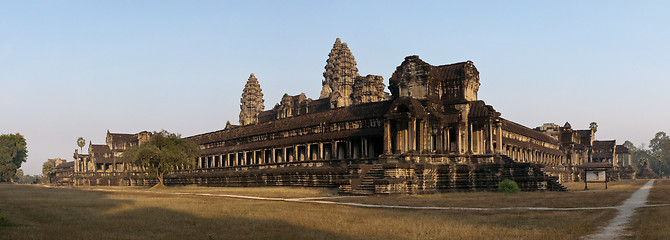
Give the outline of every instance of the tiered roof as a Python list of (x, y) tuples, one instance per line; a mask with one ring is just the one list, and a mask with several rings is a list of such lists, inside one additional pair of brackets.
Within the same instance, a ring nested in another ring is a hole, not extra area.
[[(355, 78), (358, 76), (358, 70), (356, 66), (357, 64), (353, 56), (346, 43), (341, 42), (340, 38), (337, 38), (329, 54), (323, 75), (324, 79), (322, 83), (324, 87), (320, 98), (326, 98), (330, 96), (330, 92), (338, 92), (342, 90), (340, 88), (347, 86), (351, 87), (354, 83)], [(347, 98), (350, 96), (342, 96)]]
[(246, 125), (256, 123), (258, 120), (258, 114), (264, 110), (264, 103), (262, 90), (258, 81), (252, 72), (245, 86), (242, 93), (240, 109), (239, 121), (240, 125)]

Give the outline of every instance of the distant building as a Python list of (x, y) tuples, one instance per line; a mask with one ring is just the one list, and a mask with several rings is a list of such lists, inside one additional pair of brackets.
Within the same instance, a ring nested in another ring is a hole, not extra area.
[(123, 184), (128, 185), (134, 185), (139, 178), (142, 182), (146, 177), (146, 172), (144, 168), (135, 165), (122, 158), (122, 153), (131, 147), (136, 146), (146, 141), (151, 137), (152, 133), (144, 131), (135, 134), (113, 133), (107, 131), (105, 144), (94, 144), (90, 142), (87, 154), (80, 153), (75, 148), (73, 168), (75, 179), (73, 184), (80, 185), (119, 185)]
[(52, 184), (59, 185), (72, 185), (73, 175), (73, 162), (69, 162), (59, 157), (55, 158), (46, 160), (51, 163), (54, 167), (54, 171), (46, 176)]

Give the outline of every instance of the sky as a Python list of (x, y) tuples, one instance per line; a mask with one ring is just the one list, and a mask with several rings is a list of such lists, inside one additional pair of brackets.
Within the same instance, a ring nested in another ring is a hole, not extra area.
[(587, 129), (590, 122), (598, 122), (597, 140), (617, 139), (618, 145), (629, 139), (637, 146), (645, 144), (659, 131), (670, 132), (670, 13), (670, 1), (193, 1), (0, 1), (0, 134), (21, 132), (28, 142), (28, 160), (21, 166), (27, 174), (39, 174), (46, 159), (58, 157), (71, 161), (78, 136), (97, 144), (104, 144), (106, 132), (131, 133), (166, 130), (188, 136), (219, 130), (229, 121), (237, 124), (241, 92), (250, 73), (254, 73), (262, 86), (266, 109), (271, 109), (284, 93), (294, 95), (303, 92), (310, 98), (318, 99), (326, 60), (336, 37), (347, 43), (358, 64), (359, 75), (380, 74), (386, 83), (397, 66), (409, 55), (418, 55), (433, 66), (472, 60), (480, 73), (479, 98), (502, 113), (502, 117), (532, 128), (551, 122), (561, 125), (568, 121), (574, 129)]

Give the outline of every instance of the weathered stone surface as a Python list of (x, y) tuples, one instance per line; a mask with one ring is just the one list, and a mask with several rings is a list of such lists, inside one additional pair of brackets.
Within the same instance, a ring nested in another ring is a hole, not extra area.
[(358, 70), (356, 66), (356, 62), (353, 55), (349, 49), (346, 43), (341, 43), (341, 39), (337, 38), (330, 53), (329, 54), (323, 75), (324, 79), (322, 83), (323, 87), (320, 98), (330, 98), (331, 108), (341, 107), (345, 107), (352, 104), (351, 96), (353, 87), (356, 77), (358, 77)]
[[(194, 168), (180, 168), (165, 179), (168, 184), (196, 184), (206, 186), (306, 186), (339, 187), (341, 192), (347, 194), (403, 193), (426, 193), (452, 191), (494, 191), (499, 182), (507, 178), (515, 180), (524, 191), (565, 189), (557, 182), (578, 180), (580, 173), (578, 165), (595, 159), (599, 161), (615, 161), (622, 168), (615, 173), (618, 178), (631, 175), (624, 162), (628, 161), (623, 150), (610, 141), (604, 148), (593, 148), (594, 130), (572, 130), (568, 123), (563, 128), (551, 123), (539, 129), (532, 129), (503, 118), (492, 106), (477, 98), (479, 86), (479, 72), (471, 61), (437, 66), (426, 63), (417, 56), (407, 56), (389, 79), (390, 96), (384, 93), (383, 77), (374, 75), (359, 76), (353, 56), (346, 44), (337, 39), (329, 55), (325, 68), (321, 99), (311, 100), (304, 93), (294, 96), (286, 94), (273, 109), (264, 111), (263, 95), (258, 80), (251, 74), (241, 96), (240, 126), (227, 123), (224, 129), (187, 137), (199, 145), (202, 151)], [(108, 168), (118, 163), (102, 164), (105, 154), (116, 154), (108, 151), (95, 151), (95, 156), (78, 156), (95, 165), (75, 164), (76, 184), (146, 184), (147, 180), (140, 174), (144, 170), (132, 165)], [(124, 172), (135, 172), (127, 178)]]
[(385, 86), (383, 82), (383, 78), (381, 76), (373, 75), (368, 75), (364, 77), (360, 76), (356, 77), (353, 87), (353, 91), (352, 98), (353, 104), (359, 104), (364, 103), (377, 102), (386, 100), (386, 95), (384, 91)]
[(240, 125), (245, 125), (254, 124), (258, 122), (258, 114), (264, 110), (264, 103), (262, 90), (258, 81), (252, 72), (243, 90), (240, 108), (239, 121)]

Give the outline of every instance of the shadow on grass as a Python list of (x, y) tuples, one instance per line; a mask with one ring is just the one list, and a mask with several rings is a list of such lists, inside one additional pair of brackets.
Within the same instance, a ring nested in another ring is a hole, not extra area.
[[(31, 186), (0, 184), (0, 209), (6, 220), (19, 225), (0, 228), (0, 239), (157, 239), (354, 239), (349, 236), (295, 225), (282, 220), (254, 217), (259, 215), (240, 216), (233, 208), (232, 214), (207, 214), (197, 210), (198, 215), (185, 211), (173, 209), (190, 209), (174, 205), (183, 202), (193, 204), (192, 208), (216, 209), (201, 198), (166, 198), (162, 196), (131, 194), (70, 189), (54, 189)], [(174, 204), (168, 208), (159, 204)], [(222, 204), (220, 201), (212, 201), (208, 203)], [(158, 203), (158, 207), (152, 206), (152, 202)]]

